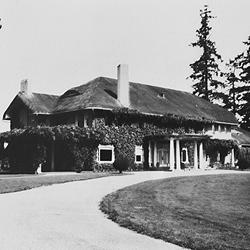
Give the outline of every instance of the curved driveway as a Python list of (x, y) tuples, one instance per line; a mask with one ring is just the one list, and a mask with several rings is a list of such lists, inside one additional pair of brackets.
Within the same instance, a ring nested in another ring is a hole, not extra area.
[(115, 176), (48, 186), (20, 192), (0, 195), (0, 250), (6, 250), (39, 249), (44, 250), (48, 249), (59, 250), (68, 249), (72, 250), (77, 249), (94, 249), (117, 250), (122, 249), (127, 250), (146, 249), (181, 249), (180, 247), (142, 235), (121, 227), (106, 218), (104, 214), (98, 209), (99, 203), (103, 197), (107, 194), (123, 187), (147, 180), (154, 179), (167, 178), (172, 176), (220, 173), (225, 173), (228, 171), (212, 171), (196, 172), (191, 171), (187, 172), (139, 172), (132, 174), (121, 176)]

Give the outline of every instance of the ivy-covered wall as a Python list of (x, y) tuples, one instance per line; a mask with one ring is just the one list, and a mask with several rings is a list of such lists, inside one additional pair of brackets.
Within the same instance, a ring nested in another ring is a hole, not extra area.
[[(180, 119), (177, 119), (170, 116), (163, 117), (143, 116), (139, 117), (133, 113), (132, 114), (124, 113), (119, 110), (105, 119), (103, 118), (95, 119), (94, 123), (94, 127), (85, 128), (71, 125), (62, 125), (51, 127), (45, 126), (29, 127), (25, 129), (15, 129), (9, 132), (2, 133), (0, 136), (0, 143), (6, 142), (10, 143), (5, 150), (0, 150), (0, 155), (1, 159), (8, 159), (11, 171), (18, 172), (34, 172), (41, 163), (45, 168), (49, 170), (51, 146), (54, 144), (56, 148), (63, 147), (63, 153), (57, 152), (56, 156), (60, 157), (61, 161), (57, 162), (58, 167), (56, 166), (55, 170), (93, 170), (98, 144), (114, 145), (116, 155), (120, 154), (128, 158), (130, 165), (130, 169), (134, 169), (134, 154), (136, 145), (143, 145), (145, 152), (145, 162), (147, 163), (148, 140), (153, 137), (169, 136), (174, 133), (180, 135), (188, 133), (197, 133), (201, 134), (204, 127), (205, 122)], [(207, 144), (206, 147), (208, 151), (211, 150), (220, 149), (217, 142), (217, 148)], [(232, 144), (224, 146), (229, 150)], [(65, 166), (61, 166), (60, 162), (64, 162)], [(143, 167), (148, 168), (147, 164)]]

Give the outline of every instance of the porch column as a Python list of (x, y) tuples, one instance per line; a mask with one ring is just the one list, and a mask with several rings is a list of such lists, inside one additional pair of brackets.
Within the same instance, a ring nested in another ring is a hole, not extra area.
[(204, 169), (204, 163), (203, 148), (203, 142), (200, 142), (199, 149), (199, 157), (200, 169)]
[(231, 163), (232, 167), (235, 167), (235, 161), (234, 148), (231, 150)]
[(53, 138), (51, 145), (51, 172), (55, 171), (55, 138)]
[(194, 169), (196, 169), (197, 171), (198, 167), (198, 152), (197, 141), (194, 141)]
[(158, 143), (154, 142), (154, 164), (153, 162), (154, 166), (155, 167), (156, 167), (157, 159), (157, 144)]
[(176, 143), (176, 169), (179, 170), (181, 169), (180, 153), (180, 142), (177, 138)]
[(75, 114), (75, 123), (74, 121), (75, 126), (78, 126), (79, 122), (78, 124), (78, 114)]
[(152, 160), (152, 156), (151, 145), (151, 141), (149, 141), (149, 145), (148, 152), (149, 155), (148, 156), (149, 167), (151, 167)]
[(174, 150), (174, 138), (170, 138), (170, 169), (173, 170), (174, 170), (175, 159)]

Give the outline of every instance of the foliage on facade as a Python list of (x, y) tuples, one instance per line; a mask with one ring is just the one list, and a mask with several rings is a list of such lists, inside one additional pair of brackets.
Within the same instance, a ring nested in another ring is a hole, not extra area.
[(135, 124), (125, 124), (117, 125), (121, 122), (120, 118), (110, 125), (105, 125), (105, 119), (96, 119), (95, 127), (87, 128), (83, 128), (76, 126), (69, 126), (65, 125), (52, 127), (45, 126), (31, 127), (24, 129), (15, 129), (11, 131), (0, 134), (0, 141), (9, 143), (7, 150), (2, 150), (5, 155), (2, 154), (2, 158), (9, 158), (9, 162), (14, 171), (18, 172), (21, 169), (25, 168), (29, 172), (35, 171), (39, 164), (45, 164), (48, 159), (48, 152), (51, 151), (51, 145), (55, 142), (65, 146), (72, 159), (72, 164), (75, 170), (88, 170), (93, 169), (98, 144), (114, 145), (115, 149), (115, 155), (120, 155), (128, 158), (130, 169), (135, 169), (134, 158), (135, 146), (145, 144), (148, 138), (155, 136), (169, 136), (173, 134), (184, 134), (190, 132), (198, 131), (197, 127), (194, 129), (182, 127), (173, 128), (165, 127), (160, 127), (151, 123)]
[(211, 140), (207, 140), (205, 143), (204, 147), (205, 149), (207, 154), (209, 155), (212, 160), (212, 161), (216, 161), (215, 157), (217, 157), (217, 154), (220, 153), (220, 159), (223, 160), (224, 160), (225, 156), (229, 154), (233, 148), (235, 151), (236, 155), (238, 155), (238, 147), (236, 142), (232, 140), (225, 140), (213, 139)]
[[(169, 137), (173, 135), (198, 134), (202, 135), (204, 132), (203, 128), (205, 123), (195, 121), (179, 120), (174, 121), (173, 117), (163, 118), (162, 122), (157, 125), (151, 116), (141, 117), (140, 122), (130, 124), (121, 122), (125, 120), (129, 121), (134, 113), (130, 114), (120, 111), (120, 115), (116, 115), (111, 124), (107, 125), (107, 121), (102, 118), (95, 120), (95, 126), (85, 128), (69, 125), (63, 125), (52, 127), (45, 126), (31, 127), (24, 129), (16, 129), (0, 134), (0, 141), (2, 146), (1, 158), (8, 158), (12, 171), (17, 172), (25, 169), (26, 172), (34, 172), (40, 164), (48, 164), (51, 148), (54, 145), (63, 145), (72, 161), (68, 163), (73, 166), (72, 170), (80, 171), (85, 170), (92, 170), (103, 171), (106, 167), (96, 163), (96, 158), (97, 148), (99, 144), (108, 145), (113, 145), (115, 149), (115, 154), (128, 159), (130, 170), (140, 169), (143, 167), (135, 165), (135, 146), (143, 145), (145, 152), (145, 158), (148, 154), (148, 140), (154, 137), (163, 138)], [(205, 145), (207, 153), (213, 155), (216, 150), (223, 155), (236, 145), (232, 141), (214, 140), (208, 140)], [(8, 142), (9, 144), (5, 151), (3, 149), (3, 142)], [(113, 167), (107, 164), (107, 170), (111, 170)], [(61, 158), (66, 157), (62, 153)], [(145, 163), (144, 168), (149, 167)], [(145, 122), (148, 118), (149, 122)]]

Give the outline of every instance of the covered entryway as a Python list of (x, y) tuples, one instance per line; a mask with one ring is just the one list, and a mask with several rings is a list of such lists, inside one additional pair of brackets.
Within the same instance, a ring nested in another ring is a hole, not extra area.
[(159, 150), (158, 148), (157, 155), (157, 162), (158, 162), (160, 167), (168, 167), (169, 165), (169, 150), (165, 148), (160, 148)]
[(153, 137), (148, 140), (148, 164), (151, 168), (162, 167), (167, 167), (171, 170), (179, 170), (187, 166), (196, 169), (204, 169), (208, 164), (203, 146), (203, 142), (210, 138), (205, 135), (174, 135), (170, 136)]

